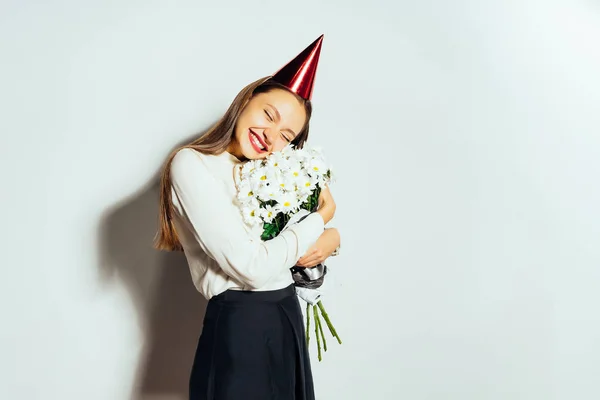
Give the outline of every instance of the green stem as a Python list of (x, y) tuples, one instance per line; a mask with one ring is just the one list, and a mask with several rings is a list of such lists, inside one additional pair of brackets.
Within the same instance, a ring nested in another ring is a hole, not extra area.
[(321, 344), (319, 334), (317, 318), (318, 318), (317, 313), (317, 307), (315, 304), (313, 307), (313, 313), (315, 320), (315, 333), (317, 341), (318, 351), (318, 360), (320, 361), (322, 360), (321, 349)]
[(284, 229), (282, 228), (287, 224), (290, 219), (287, 215), (283, 214), (282, 217), (281, 222), (280, 229)]
[(317, 304), (324, 318), (331, 333), (337, 340), (339, 344), (343, 344), (333, 325), (331, 322), (322, 302), (323, 301), (319, 301)]
[(310, 305), (311, 304), (307, 303), (306, 310), (306, 336), (307, 348), (308, 346), (310, 337), (309, 336), (310, 318)]
[(321, 338), (322, 338), (323, 342), (323, 346), (325, 353), (327, 350), (327, 345), (323, 330), (322, 325), (322, 323), (318, 314), (317, 312), (316, 317), (316, 322), (318, 326)]

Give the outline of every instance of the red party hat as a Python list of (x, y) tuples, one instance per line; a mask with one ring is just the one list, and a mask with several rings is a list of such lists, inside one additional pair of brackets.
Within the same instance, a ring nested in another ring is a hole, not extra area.
[(315, 78), (324, 35), (322, 35), (272, 76), (274, 80), (282, 84), (295, 93), (306, 100), (311, 100)]

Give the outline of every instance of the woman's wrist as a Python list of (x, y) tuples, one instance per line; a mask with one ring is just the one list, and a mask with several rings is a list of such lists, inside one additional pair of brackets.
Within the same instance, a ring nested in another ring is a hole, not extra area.
[(336, 229), (338, 228), (327, 228), (329, 229), (333, 229), (335, 234), (335, 242), (336, 246), (330, 255), (331, 256), (336, 256), (339, 254), (340, 250), (341, 242), (341, 238), (338, 230)]
[(330, 256), (334, 254), (339, 247), (340, 243), (340, 238), (339, 231), (335, 228), (327, 228), (324, 233), (327, 255)]

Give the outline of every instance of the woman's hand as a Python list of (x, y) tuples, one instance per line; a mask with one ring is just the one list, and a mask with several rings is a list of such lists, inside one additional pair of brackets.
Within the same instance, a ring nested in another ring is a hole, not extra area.
[(324, 262), (335, 250), (340, 244), (340, 236), (338, 230), (335, 228), (328, 228), (323, 232), (315, 244), (300, 258), (296, 264), (296, 266), (310, 268)]
[(328, 187), (327, 186), (321, 190), (318, 201), (318, 208), (317, 212), (321, 215), (324, 221), (324, 225), (325, 224), (332, 220), (336, 210), (336, 205), (334, 200)]

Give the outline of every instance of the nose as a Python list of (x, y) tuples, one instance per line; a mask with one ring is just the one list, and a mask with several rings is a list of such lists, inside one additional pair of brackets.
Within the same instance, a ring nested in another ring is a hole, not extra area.
[(267, 128), (266, 127), (263, 131), (263, 137), (265, 140), (266, 144), (270, 147), (270, 146), (273, 141), (271, 134), (272, 135), (274, 131), (274, 130)]

